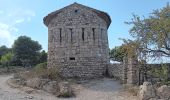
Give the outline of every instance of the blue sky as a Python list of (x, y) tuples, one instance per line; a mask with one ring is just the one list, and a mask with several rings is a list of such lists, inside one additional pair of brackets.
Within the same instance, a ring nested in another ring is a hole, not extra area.
[(132, 13), (142, 16), (148, 16), (154, 9), (158, 9), (164, 7), (169, 0), (0, 0), (0, 46), (2, 45), (6, 45), (10, 48), (13, 43), (13, 42), (17, 37), (21, 35), (25, 35), (31, 37), (32, 39), (37, 41), (42, 45), (43, 49), (47, 51), (47, 47), (48, 43), (47, 39), (48, 35), (47, 28), (43, 23), (43, 18), (48, 14), (63, 7), (73, 3), (76, 2), (93, 8), (101, 10), (108, 13), (111, 16), (112, 22), (110, 26), (108, 31), (109, 41), (109, 47), (112, 48), (115, 46), (118, 46), (122, 44), (122, 41), (118, 39), (121, 38), (130, 38), (128, 32), (130, 28), (131, 27), (123, 23), (126, 21), (130, 21), (132, 17)]

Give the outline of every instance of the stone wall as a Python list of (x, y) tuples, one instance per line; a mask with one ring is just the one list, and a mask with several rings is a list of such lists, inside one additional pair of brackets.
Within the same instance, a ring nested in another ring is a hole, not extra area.
[(110, 18), (107, 14), (102, 12), (82, 5), (75, 3), (73, 4), (68, 6), (64, 8), (54, 12), (50, 14), (46, 17), (44, 19), (44, 23), (47, 25), (48, 29), (48, 67), (55, 67), (61, 72), (62, 76), (67, 77), (75, 77), (86, 78), (84, 77), (90, 78), (103, 76), (106, 70), (106, 67), (109, 62), (109, 54), (108, 39), (107, 30), (109, 26), (110, 22), (109, 18)]
[[(153, 69), (154, 71), (155, 69), (159, 71), (161, 70), (162, 66), (166, 66), (168, 71), (168, 77), (170, 80), (170, 63), (162, 64), (164, 65), (160, 64), (150, 64), (142, 65), (138, 63), (135, 59), (130, 59), (131, 58), (127, 59), (123, 59), (125, 60), (120, 64), (110, 64), (108, 67), (108, 73), (110, 77), (113, 77), (120, 80), (122, 82), (120, 83), (127, 84), (135, 84), (139, 85), (143, 83), (145, 81), (149, 81), (153, 83), (155, 83), (163, 79), (160, 78), (162, 77), (158, 77), (153, 73)], [(145, 68), (144, 66), (146, 66), (146, 70)], [(146, 72), (146, 77), (145, 75)]]
[(139, 74), (137, 61), (134, 59), (124, 59), (123, 63), (119, 64), (110, 64), (108, 67), (108, 73), (110, 77), (113, 77), (120, 80), (122, 82), (120, 83), (127, 84), (138, 84)]
[(113, 77), (119, 80), (122, 80), (123, 76), (123, 64), (109, 64), (108, 69), (108, 71), (109, 77)]

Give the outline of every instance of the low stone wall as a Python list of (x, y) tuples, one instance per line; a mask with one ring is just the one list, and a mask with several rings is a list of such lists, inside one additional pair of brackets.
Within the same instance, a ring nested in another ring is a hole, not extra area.
[[(153, 70), (157, 69), (158, 71), (161, 70), (162, 66), (167, 66), (168, 70), (168, 79), (170, 79), (170, 64), (168, 63), (161, 65), (163, 64), (155, 64), (139, 65), (138, 63), (134, 63), (134, 60), (133, 62), (129, 60), (129, 62), (127, 62), (119, 64), (112, 64), (108, 65), (108, 67), (107, 71), (109, 76), (112, 77), (113, 77), (119, 80), (124, 84), (139, 84), (144, 83), (142, 82), (146, 80), (151, 82), (154, 83), (155, 83), (163, 79), (160, 78), (162, 77), (157, 77), (153, 72)], [(146, 66), (146, 70), (144, 67), (141, 66)], [(145, 69), (142, 69), (143, 68)]]
[(110, 77), (113, 77), (117, 79), (122, 80), (123, 74), (123, 64), (111, 64), (109, 65), (108, 66), (108, 73)]

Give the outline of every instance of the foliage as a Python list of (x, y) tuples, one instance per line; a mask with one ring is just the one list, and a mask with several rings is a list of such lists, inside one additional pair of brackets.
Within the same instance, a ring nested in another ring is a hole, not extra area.
[(123, 62), (123, 58), (126, 54), (125, 55), (125, 51), (124, 51), (122, 46), (118, 46), (120, 47), (116, 47), (110, 50), (110, 58), (116, 61)]
[(10, 65), (14, 55), (12, 55), (14, 54), (10, 52), (6, 54), (1, 57), (1, 61), (0, 62), (2, 63), (3, 67), (8, 67)]
[(47, 63), (45, 62), (46, 63), (41, 63), (36, 65), (33, 69), (28, 72), (26, 72), (20, 75), (23, 75), (20, 77), (23, 77), (25, 79), (35, 78), (35, 77), (47, 79), (53, 80), (57, 80), (61, 78), (60, 77), (58, 70), (55, 68), (47, 68)]
[(1, 46), (0, 49), (0, 60), (1, 58), (1, 57), (11, 51), (11, 49), (6, 47), (5, 45), (3, 46)]
[(125, 22), (128, 24), (133, 25), (133, 26), (130, 31), (130, 35), (134, 37), (137, 41), (139, 41), (141, 45), (140, 45), (142, 49), (153, 57), (170, 56), (170, 21), (170, 8), (169, 3), (167, 6), (163, 8), (158, 10), (154, 10), (150, 15), (148, 18), (143, 18), (142, 20), (139, 16), (135, 15), (134, 14), (131, 22)]
[(40, 52), (39, 59), (39, 63), (47, 62), (47, 52), (46, 54), (45, 50), (44, 50)]
[(152, 74), (156, 77), (160, 79), (160, 82), (166, 84), (168, 81), (168, 65), (162, 64), (161, 64), (160, 68), (156, 68), (152, 69)]
[(139, 87), (137, 86), (132, 86), (124, 85), (124, 90), (133, 95), (133, 96), (137, 96), (139, 89)]
[(14, 55), (18, 61), (19, 60), (22, 64), (24, 66), (30, 66), (35, 65), (38, 61), (38, 56), (41, 49), (41, 45), (36, 41), (33, 40), (29, 37), (25, 36), (22, 36), (18, 37), (18, 39), (14, 41), (13, 47)]
[(34, 69), (36, 71), (38, 71), (42, 69), (47, 69), (47, 62), (42, 63), (38, 64), (37, 64)]

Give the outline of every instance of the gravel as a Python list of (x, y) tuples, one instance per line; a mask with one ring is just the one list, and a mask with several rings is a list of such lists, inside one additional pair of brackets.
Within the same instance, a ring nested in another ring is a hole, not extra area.
[(112, 80), (114, 79), (104, 78), (102, 79), (89, 81), (81, 84), (73, 84), (73, 89), (76, 95), (75, 97), (69, 98), (58, 98), (55, 96), (40, 90), (34, 90), (32, 89), (30, 93), (26, 92), (30, 90), (31, 89), (27, 87), (13, 88), (9, 86), (8, 87), (7, 80), (13, 77), (12, 75), (0, 75), (0, 100), (137, 100), (137, 98), (136, 97), (122, 91), (122, 85), (117, 81)]

